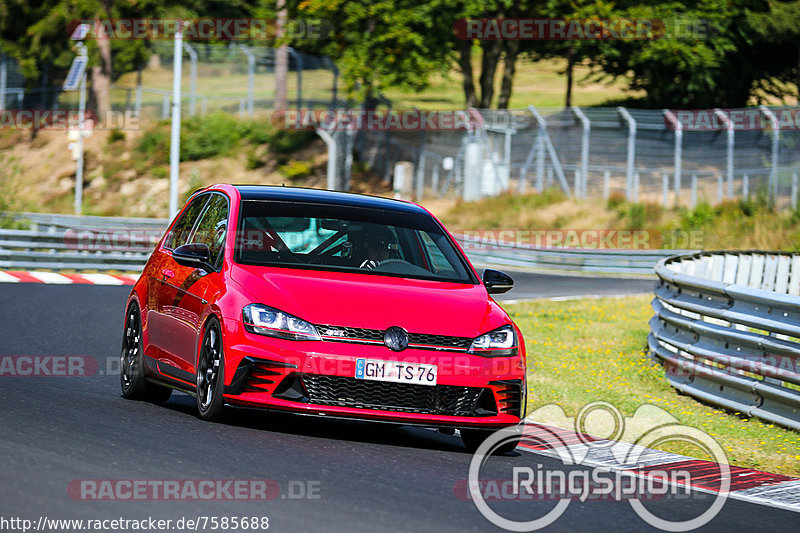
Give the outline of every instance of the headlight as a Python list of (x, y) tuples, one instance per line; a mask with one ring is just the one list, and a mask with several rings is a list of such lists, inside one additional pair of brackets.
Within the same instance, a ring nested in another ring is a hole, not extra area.
[(486, 357), (501, 357), (518, 355), (516, 333), (511, 325), (506, 325), (482, 335), (474, 339), (468, 351), (470, 353)]
[(314, 326), (308, 322), (277, 309), (261, 304), (251, 304), (243, 308), (243, 321), (245, 329), (249, 332), (269, 336), (292, 340), (320, 340), (320, 336)]

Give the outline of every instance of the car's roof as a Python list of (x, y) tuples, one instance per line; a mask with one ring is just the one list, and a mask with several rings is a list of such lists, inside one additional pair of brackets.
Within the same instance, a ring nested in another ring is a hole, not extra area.
[(399, 212), (427, 214), (425, 210), (419, 206), (409, 202), (367, 195), (317, 189), (294, 187), (255, 185), (235, 185), (241, 196), (242, 200), (267, 200), (293, 202), (304, 202), (388, 210)]

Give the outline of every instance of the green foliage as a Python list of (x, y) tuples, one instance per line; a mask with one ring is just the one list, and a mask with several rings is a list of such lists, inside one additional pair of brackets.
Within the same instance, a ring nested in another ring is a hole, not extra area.
[(124, 131), (115, 128), (110, 131), (108, 139), (109, 144), (113, 144), (113, 143), (125, 140), (126, 136)]
[(190, 161), (209, 158), (227, 153), (238, 141), (241, 137), (242, 131), (236, 118), (223, 112), (219, 112), (206, 115), (197, 115), (189, 118), (183, 122), (181, 129), (181, 146), (180, 157), (181, 161)]
[(0, 154), (0, 187), (4, 191), (0, 196), (0, 228), (9, 229), (20, 229), (25, 227), (25, 224), (14, 217), (13, 212), (19, 210), (16, 200), (22, 173), (22, 168), (16, 158), (7, 156)]
[(188, 187), (187, 192), (184, 196), (183, 200), (184, 204), (188, 199), (194, 192), (202, 187), (202, 181), (200, 175), (199, 169), (195, 167), (190, 172), (188, 183)]
[(681, 227), (686, 230), (697, 229), (701, 229), (711, 224), (716, 217), (715, 209), (707, 202), (701, 201), (694, 209), (685, 211), (681, 218)]
[(285, 176), (288, 180), (298, 180), (306, 177), (310, 175), (312, 171), (312, 167), (311, 164), (305, 161), (292, 160), (279, 168), (279, 172)]
[(169, 153), (169, 146), (170, 140), (169, 131), (165, 129), (162, 125), (158, 125), (154, 128), (150, 129), (143, 134), (138, 143), (137, 150), (144, 158), (151, 159), (157, 159), (166, 160)]
[(259, 155), (256, 149), (249, 149), (247, 155), (246, 170), (254, 170), (263, 167), (265, 164), (265, 162)]
[(288, 154), (308, 146), (311, 142), (317, 138), (317, 134), (313, 131), (282, 130), (277, 131), (271, 140), (270, 146), (271, 151), (278, 154)]
[(295, 4), (299, 17), (318, 18), (330, 22), (332, 33), (330, 38), (319, 43), (317, 51), (336, 59), (349, 95), (360, 101), (376, 95), (386, 88), (396, 87), (419, 91), (425, 88), (432, 73), (447, 70), (449, 53), (446, 43), (451, 37), (451, 27), (458, 4), (438, 1), (356, 0), (308, 0)]

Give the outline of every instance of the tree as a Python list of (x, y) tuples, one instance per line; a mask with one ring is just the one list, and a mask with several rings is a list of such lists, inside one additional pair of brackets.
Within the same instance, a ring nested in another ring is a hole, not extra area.
[(413, 90), (421, 90), (425, 88), (432, 73), (445, 71), (448, 64), (447, 34), (442, 31), (440, 14), (443, 3), (414, 0), (307, 0), (294, 6), (294, 12), (301, 16), (323, 19), (330, 22), (330, 36), (318, 42), (305, 44), (318, 53), (323, 53), (334, 59), (342, 73), (342, 78), (349, 96), (358, 101), (366, 101), (378, 96), (383, 89), (397, 87)]
[[(646, 96), (641, 103), (649, 107), (736, 107), (745, 106), (756, 88), (762, 88), (771, 95), (784, 96), (795, 93), (795, 89), (775, 81), (796, 80), (798, 75), (798, 39), (800, 35), (800, 13), (796, 2), (784, 3), (773, 0), (737, 0), (729, 2), (721, 0), (700, 0), (689, 2), (653, 5), (631, 2), (619, 8), (618, 15), (634, 19), (665, 20), (667, 32), (664, 37), (648, 40), (619, 40), (596, 42), (596, 52), (589, 58), (598, 78), (625, 79), (630, 88), (645, 90)], [(692, 24), (676, 27), (675, 22)]]
[[(77, 51), (74, 43), (70, 41), (69, 30), (76, 20), (142, 18), (150, 19), (169, 18), (191, 19), (199, 16), (229, 18), (249, 16), (251, 7), (243, 0), (194, 0), (188, 1), (172, 0), (42, 0), (35, 2), (24, 0), (7, 0), (0, 4), (0, 47), (19, 61), (21, 71), (30, 85), (39, 78), (45, 68), (52, 65), (63, 77)], [(150, 42), (144, 39), (88, 39), (90, 106), (101, 113), (111, 108), (109, 89), (113, 81), (123, 74), (134, 70), (151, 56)]]

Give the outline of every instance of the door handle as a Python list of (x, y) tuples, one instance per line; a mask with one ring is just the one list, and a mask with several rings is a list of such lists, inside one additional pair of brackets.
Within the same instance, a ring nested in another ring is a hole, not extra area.
[(163, 269), (162, 271), (163, 279), (165, 280), (174, 277), (174, 272), (170, 269)]

